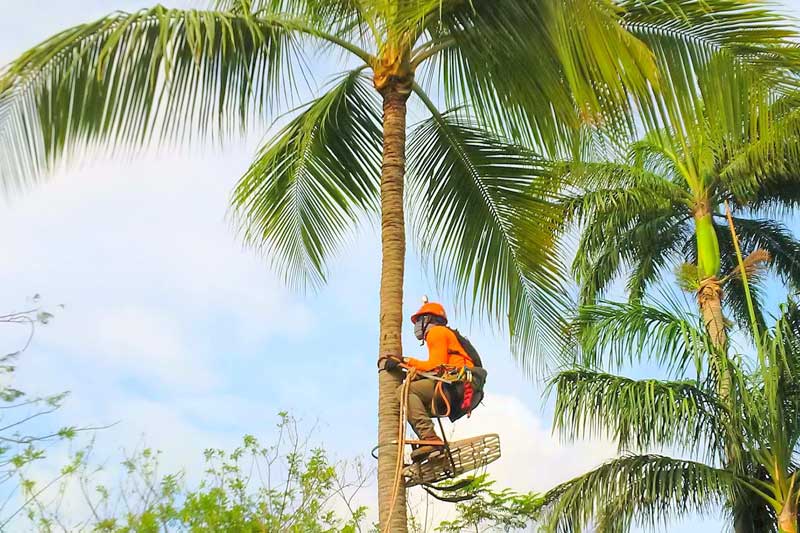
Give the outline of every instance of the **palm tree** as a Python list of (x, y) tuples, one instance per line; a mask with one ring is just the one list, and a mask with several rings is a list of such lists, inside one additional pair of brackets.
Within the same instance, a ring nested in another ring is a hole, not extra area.
[[(668, 95), (692, 81), (694, 89), (688, 98), (666, 96), (661, 127), (651, 128), (638, 140), (625, 147), (604, 145), (580, 162), (555, 163), (556, 183), (567, 183), (570, 194), (561, 203), (566, 215), (564, 229), (579, 227), (581, 231), (572, 271), (581, 285), (580, 305), (590, 305), (625, 273), (631, 303), (637, 302), (672, 269), (683, 287), (696, 293), (703, 323), (717, 355), (708, 360), (717, 376), (718, 396), (733, 409), (737, 400), (733, 393), (734, 367), (727, 358), (729, 324), (722, 313), (724, 304), (739, 324), (746, 326), (750, 319), (745, 297), (745, 272), (757, 283), (766, 265), (791, 285), (800, 280), (800, 244), (781, 222), (773, 218), (796, 207), (800, 168), (800, 117), (795, 106), (799, 93), (794, 76), (782, 68), (794, 60), (795, 48), (771, 49), (768, 69), (743, 62), (725, 51), (713, 51), (700, 71), (655, 45), (660, 70), (668, 75), (662, 91)], [(722, 205), (731, 202), (736, 215), (733, 219), (748, 257), (740, 269)], [(591, 331), (578, 331), (583, 338), (585, 363), (594, 364), (600, 351), (593, 348)], [(736, 428), (723, 442), (735, 447)], [(730, 501), (739, 516), (746, 502)], [(719, 85), (721, 72), (727, 73), (727, 85)], [(759, 311), (755, 317), (763, 330), (764, 320)], [(735, 460), (733, 448), (724, 455), (729, 460)]]
[[(627, 0), (616, 5), (606, 0), (220, 0), (211, 10), (147, 9), (134, 13), (119, 13), (66, 30), (30, 50), (6, 67), (0, 80), (0, 179), (9, 192), (36, 180), (62, 158), (105, 150), (117, 154), (157, 143), (228, 139), (258, 120), (270, 119), (296, 100), (298, 79), (307, 79), (312, 55), (336, 53), (344, 72), (326, 92), (303, 107), (262, 148), (235, 190), (232, 201), (246, 241), (266, 251), (287, 281), (300, 286), (317, 286), (326, 280), (326, 263), (346, 235), (363, 217), (380, 216), (382, 248), (379, 354), (400, 354), (405, 233), (404, 192), (408, 181), (407, 204), (414, 209), (411, 219), (423, 253), (431, 256), (439, 279), (496, 321), (506, 319), (518, 352), (529, 362), (532, 347), (552, 346), (561, 336), (558, 258), (551, 229), (556, 213), (545, 197), (534, 196), (540, 167), (530, 148), (556, 153), (568, 149), (570, 134), (584, 121), (622, 128), (631, 126), (631, 102), (650, 109), (658, 82), (652, 55), (642, 41), (692, 53), (691, 64), (703, 64), (706, 50), (721, 48), (739, 53), (747, 64), (764, 63), (762, 48), (784, 38), (776, 16), (745, 0), (696, 3), (688, 0)], [(391, 523), (387, 523), (396, 454), (390, 443), (398, 431), (395, 373), (381, 372), (379, 380), (379, 502), (381, 523), (393, 532), (405, 530), (404, 494), (397, 499)], [(411, 99), (431, 116), (415, 129), (406, 147), (408, 105)], [(443, 100), (447, 113), (439, 110), (434, 101)]]
[[(800, 466), (795, 460), (800, 447), (800, 307), (790, 299), (776, 325), (757, 340), (759, 356), (753, 365), (751, 358), (737, 357), (730, 362), (734, 383), (731, 393), (737, 398), (734, 410), (720, 394), (715, 372), (701, 372), (695, 379), (659, 380), (637, 380), (584, 368), (562, 372), (551, 383), (557, 392), (555, 424), (567, 438), (591, 435), (613, 436), (618, 443), (621, 456), (546, 493), (540, 501), (543, 521), (555, 531), (578, 531), (592, 524), (600, 531), (624, 531), (634, 523), (651, 526), (696, 513), (718, 516), (722, 510), (732, 518), (737, 532), (779, 531), (797, 533), (799, 489), (797, 478)], [(719, 355), (700, 318), (641, 303), (603, 304), (585, 308), (583, 318), (595, 324), (594, 346), (638, 358), (641, 349), (674, 363), (676, 374)], [(669, 447), (680, 455), (671, 458), (653, 451)]]
[(627, 275), (626, 289), (632, 301), (640, 300), (649, 288), (663, 280), (668, 271), (675, 271), (683, 287), (696, 293), (705, 326), (719, 351), (727, 346), (727, 328), (722, 305), (728, 306), (737, 322), (746, 327), (749, 318), (730, 234), (722, 207), (727, 200), (733, 207), (736, 227), (749, 258), (746, 264), (751, 269), (765, 263), (788, 283), (800, 282), (800, 243), (778, 218), (800, 204), (800, 121), (797, 104), (800, 95), (792, 77), (782, 80), (756, 78), (753, 71), (722, 60), (730, 75), (728, 90), (721, 90), (714, 75), (698, 75), (698, 85), (701, 96), (676, 106), (667, 115), (668, 127), (651, 130), (622, 150), (602, 150), (590, 155), (590, 162), (555, 163), (557, 179), (566, 179), (573, 192), (562, 203), (566, 216), (565, 229), (580, 227), (580, 237), (572, 269), (581, 286), (580, 302), (589, 305), (605, 292), (615, 280)]

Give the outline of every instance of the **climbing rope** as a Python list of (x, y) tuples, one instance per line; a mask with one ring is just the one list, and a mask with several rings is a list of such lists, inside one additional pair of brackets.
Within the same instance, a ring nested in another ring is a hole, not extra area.
[[(448, 398), (443, 388), (444, 384), (442, 381), (438, 381), (435, 386), (434, 393), (431, 402), (431, 413), (438, 417), (440, 416), (449, 417), (451, 412), (451, 406)], [(437, 406), (436, 407), (437, 396), (441, 398), (446, 408), (444, 413), (438, 413)]]
[(410, 386), (416, 374), (416, 369), (409, 367), (406, 376), (402, 386), (401, 392), (399, 429), (397, 443), (397, 457), (395, 475), (392, 492), (391, 502), (385, 525), (384, 533), (389, 533), (391, 526), (391, 520), (399, 493), (404, 463), (405, 434), (407, 419), (407, 404)]

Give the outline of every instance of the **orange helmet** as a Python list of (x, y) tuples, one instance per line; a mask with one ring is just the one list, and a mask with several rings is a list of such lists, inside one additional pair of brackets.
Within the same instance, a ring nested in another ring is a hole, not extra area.
[(416, 313), (411, 316), (412, 323), (415, 323), (420, 316), (425, 315), (432, 315), (437, 316), (445, 320), (445, 324), (447, 321), (447, 316), (444, 308), (441, 304), (434, 302), (428, 302), (425, 300), (422, 306)]

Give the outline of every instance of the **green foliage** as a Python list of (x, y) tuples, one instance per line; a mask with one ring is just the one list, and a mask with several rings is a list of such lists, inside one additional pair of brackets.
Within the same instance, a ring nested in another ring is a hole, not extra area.
[[(751, 182), (753, 174), (739, 174), (730, 180), (724, 172), (751, 145), (768, 141), (798, 145), (800, 130), (783, 128), (776, 124), (757, 133), (715, 129), (705, 122), (696, 125), (688, 136), (675, 131), (651, 132), (641, 140), (629, 146), (626, 154), (606, 161), (559, 163), (552, 165), (558, 180), (566, 180), (568, 195), (561, 203), (565, 217), (564, 229), (579, 229), (580, 235), (572, 270), (580, 285), (580, 302), (590, 305), (605, 293), (616, 279), (627, 278), (626, 288), (632, 302), (638, 300), (676, 269), (683, 287), (695, 290), (701, 280), (713, 275), (731, 283), (725, 283), (724, 302), (742, 327), (747, 327), (748, 320), (741, 288), (733, 277), (737, 264), (728, 227), (720, 206), (726, 199), (737, 198), (734, 209), (737, 232), (741, 224), (743, 254), (748, 255), (758, 250), (770, 252), (765, 266), (790, 284), (800, 280), (796, 254), (800, 247), (797, 239), (782, 222), (767, 217), (795, 205), (793, 194), (771, 184), (776, 181), (791, 183), (786, 167), (800, 165), (800, 154), (787, 154), (783, 166), (766, 168), (757, 175), (747, 194), (737, 193), (737, 187)], [(743, 87), (743, 99), (749, 93)], [(602, 159), (602, 153), (590, 156)]]
[[(662, 75), (658, 98), (665, 98), (657, 117), (648, 120), (646, 110), (639, 139), (622, 146), (586, 136), (591, 143), (578, 159), (552, 165), (555, 176), (568, 192), (562, 203), (567, 228), (581, 231), (572, 271), (581, 284), (580, 301), (587, 305), (602, 297), (615, 280), (623, 278), (632, 301), (641, 299), (648, 290), (679, 267), (683, 285), (690, 289), (708, 277), (728, 278), (737, 265), (721, 206), (726, 199), (731, 202), (738, 221), (768, 224), (781, 239), (751, 239), (743, 245), (745, 256), (765, 245), (782, 260), (769, 259), (771, 270), (793, 283), (797, 273), (789, 271), (788, 257), (797, 249), (797, 240), (780, 222), (768, 219), (795, 206), (794, 184), (800, 164), (800, 132), (796, 109), (798, 86), (795, 74), (798, 57), (797, 47), (785, 40), (796, 30), (760, 2), (636, 1), (624, 2), (626, 27), (651, 47)], [(750, 320), (740, 312), (744, 307), (741, 288), (733, 280), (723, 298), (742, 327)], [(697, 270), (692, 277), (683, 264), (692, 263)], [(684, 41), (683, 30), (694, 35), (696, 40)]]
[[(76, 427), (70, 426), (57, 429), (48, 428), (46, 421), (48, 417), (60, 408), (69, 394), (64, 392), (47, 396), (31, 396), (10, 385), (13, 381), (18, 359), (29, 348), (37, 327), (46, 325), (55, 317), (52, 313), (42, 308), (40, 303), (41, 299), (37, 293), (32, 299), (31, 307), (22, 311), (13, 312), (0, 316), (0, 326), (23, 328), (24, 340), (19, 348), (0, 357), (0, 493), (2, 500), (0, 507), (0, 530), (22, 511), (28, 502), (25, 497), (21, 500), (14, 495), (19, 492), (30, 493), (35, 489), (28, 481), (19, 477), (36, 464), (47, 458), (46, 448), (59, 441), (73, 441), (79, 432), (96, 428)], [(62, 470), (62, 476), (67, 473), (68, 466)]]
[[(56, 482), (42, 486), (23, 475), (22, 483), (28, 502), (24, 512), (29, 526), (44, 533), (60, 531), (119, 533), (211, 532), (256, 533), (277, 531), (291, 533), (376, 533), (376, 525), (367, 523), (368, 508), (356, 504), (373, 472), (358, 461), (332, 462), (322, 448), (309, 446), (312, 434), (301, 434), (299, 422), (287, 413), (280, 413), (276, 441), (267, 447), (250, 435), (244, 436), (240, 445), (232, 450), (208, 449), (203, 453), (205, 466), (201, 472), (161, 473), (161, 453), (148, 448), (139, 449), (124, 459), (118, 468), (109, 469), (95, 460), (95, 443), (75, 453)], [(440, 492), (450, 498), (468, 498), (455, 504), (456, 519), (441, 522), (434, 530), (444, 533), (453, 533), (464, 530), (505, 531), (522, 528), (534, 523), (540, 504), (537, 494), (495, 489), (495, 483), (484, 474), (473, 479), (469, 484)], [(415, 516), (410, 516), (410, 530), (414, 530)]]
[(484, 474), (473, 479), (471, 483), (462, 489), (448, 494), (450, 496), (472, 495), (476, 497), (457, 504), (456, 509), (457, 518), (440, 523), (434, 530), (443, 533), (458, 533), (464, 531), (504, 531), (521, 530), (535, 523), (537, 517), (540, 504), (538, 495), (534, 493), (518, 493), (509, 489), (498, 490), (494, 489), (495, 482), (491, 480)]
[(691, 448), (701, 440), (706, 447), (705, 457), (713, 459), (723, 456), (720, 440), (727, 413), (716, 397), (692, 381), (635, 380), (603, 373), (584, 370), (573, 370), (560, 373), (550, 384), (556, 389), (557, 400), (553, 422), (567, 438), (600, 437), (612, 437), (621, 450), (646, 450), (656, 446)]
[[(208, 449), (204, 452), (205, 468), (199, 480), (190, 485), (184, 473), (160, 474), (159, 453), (147, 448), (137, 451), (122, 462), (122, 477), (118, 485), (110, 487), (98, 481), (104, 475), (104, 468), (92, 465), (92, 447), (77, 453), (59, 486), (51, 493), (35, 493), (36, 485), (27, 480), (33, 504), (28, 508), (28, 518), (41, 532), (58, 531), (67, 520), (72, 524), (70, 531), (100, 531), (108, 533), (144, 533), (169, 531), (194, 533), (228, 531), (234, 533), (273, 531), (300, 533), (353, 533), (361, 530), (367, 508), (352, 506), (353, 498), (365, 483), (367, 473), (360, 464), (332, 463), (321, 448), (307, 448), (308, 436), (299, 435), (297, 422), (287, 414), (281, 414), (276, 443), (265, 447), (253, 436), (245, 435), (241, 445), (231, 451)], [(66, 511), (63, 505), (65, 498), (73, 498), (79, 493), (83, 495), (85, 512), (82, 518), (75, 516), (77, 509)], [(344, 519), (332, 508), (336, 501), (346, 511)]]
[(267, 255), (273, 258), (277, 272), (283, 272), (290, 284), (299, 285), (309, 281), (315, 287), (325, 281), (325, 268), (328, 257), (338, 248), (343, 236), (357, 223), (360, 216), (374, 214), (378, 208), (378, 176), (381, 154), (381, 109), (379, 99), (360, 69), (346, 75), (327, 93), (310, 104), (261, 149), (251, 167), (239, 182), (233, 195), (232, 203), (238, 218), (244, 221), (244, 237), (247, 242), (257, 247), (266, 246)]
[(708, 349), (708, 339), (701, 320), (695, 316), (685, 314), (675, 301), (670, 305), (659, 305), (644, 301), (621, 303), (603, 301), (591, 306), (580, 306), (573, 324), (573, 332), (580, 349), (583, 366), (595, 368), (601, 366), (618, 369), (628, 364), (633, 364), (647, 358), (663, 366), (676, 375), (683, 375), (693, 362), (698, 371)]
[[(626, 454), (557, 487), (542, 496), (542, 519), (549, 528), (559, 531), (579, 531), (593, 524), (601, 530), (627, 530), (633, 525), (655, 526), (694, 513), (718, 515), (721, 508), (745, 530), (777, 531), (776, 518), (785, 506), (796, 505), (799, 497), (795, 484), (797, 473), (796, 455), (800, 450), (800, 332), (796, 302), (789, 300), (773, 328), (755, 333), (757, 356), (754, 361), (743, 355), (731, 357), (712, 349), (708, 341), (695, 345), (706, 350), (699, 360), (705, 362), (700, 379), (684, 381), (636, 380), (589, 370), (572, 370), (561, 373), (551, 382), (557, 393), (555, 425), (565, 437), (612, 436)], [(626, 321), (625, 306), (612, 307), (621, 313), (616, 321), (602, 320), (603, 327), (611, 328), (617, 345), (637, 349), (639, 327), (619, 329), (613, 325)], [(677, 360), (683, 357), (684, 346), (669, 339), (669, 330), (653, 328), (650, 335), (665, 337), (651, 344), (667, 351), (658, 357)], [(651, 449), (668, 448), (680, 454), (680, 459), (651, 454)], [(719, 377), (723, 371), (732, 377), (727, 389), (721, 391)], [(693, 318), (674, 316), (672, 323), (690, 323)], [(611, 335), (599, 335), (594, 339), (608, 339)]]
[[(418, 209), (412, 215), (413, 234), (424, 257), (433, 264), (434, 272), (442, 284), (459, 287), (458, 295), (463, 301), (482, 302), (482, 310), (498, 321), (508, 311), (519, 354), (530, 354), (556, 341), (566, 305), (563, 296), (561, 261), (556, 249), (553, 232), (558, 214), (552, 200), (542, 187), (540, 158), (522, 146), (500, 138), (465, 121), (455, 113), (438, 115), (433, 108), (434, 117), (418, 125), (411, 133), (408, 147), (410, 195)], [(531, 359), (522, 359), (523, 365), (531, 364)], [(459, 280), (474, 280), (469, 284), (462, 284)]]
[[(310, 59), (337, 53), (344, 70), (354, 70), (309, 105), (293, 111), (289, 124), (261, 149), (233, 195), (234, 211), (246, 242), (265, 251), (281, 274), (294, 284), (316, 286), (325, 281), (327, 264), (357, 222), (377, 214), (378, 159), (381, 152), (380, 113), (359, 72), (380, 86), (381, 80), (401, 80), (432, 114), (410, 143), (421, 151), (408, 157), (421, 172), (448, 172), (437, 192), (445, 205), (441, 217), (417, 196), (411, 204), (412, 218), (440, 225), (434, 236), (447, 251), (434, 267), (457, 294), (474, 296), (474, 304), (497, 322), (505, 322), (514, 338), (516, 351), (528, 365), (534, 347), (549, 348), (563, 336), (557, 249), (550, 234), (553, 213), (548, 201), (533, 201), (551, 189), (534, 185), (523, 199), (522, 185), (537, 181), (538, 163), (530, 160), (530, 150), (573, 154), (575, 134), (583, 124), (602, 125), (613, 137), (628, 136), (639, 118), (664, 125), (663, 108), (698, 100), (697, 78), (726, 95), (733, 78), (722, 74), (720, 55), (757, 79), (776, 80), (788, 60), (784, 47), (793, 34), (779, 17), (758, 2), (739, 0), (704, 1), (506, 0), (335, 1), (311, 0), (218, 0), (207, 10), (171, 9), (159, 6), (130, 13), (119, 12), (63, 31), (20, 56), (0, 73), (0, 180), (8, 193), (38, 180), (59, 161), (104, 150), (127, 153), (147, 146), (229, 138), (251, 125), (267, 123), (295, 102)], [(426, 158), (425, 140), (434, 141), (447, 161), (447, 169)], [(643, 275), (642, 285), (661, 267), (657, 256)], [(755, 153), (777, 153), (779, 144), (765, 142)], [(451, 111), (443, 116), (424, 90)], [(443, 176), (416, 175), (416, 184)], [(599, 276), (610, 269), (600, 264)]]

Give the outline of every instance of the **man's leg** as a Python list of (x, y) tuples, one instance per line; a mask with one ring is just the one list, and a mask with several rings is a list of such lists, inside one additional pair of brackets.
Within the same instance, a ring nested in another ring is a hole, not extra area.
[(408, 408), (407, 412), (408, 420), (414, 431), (421, 440), (425, 440), (438, 439), (431, 416), (430, 406), (435, 392), (435, 382), (427, 379), (419, 379), (410, 384), (408, 399)]
[[(436, 433), (431, 416), (431, 403), (435, 394), (435, 381), (423, 379), (410, 383), (407, 407), (407, 418), (417, 436), (422, 440), (441, 441)], [(420, 461), (440, 447), (429, 445), (423, 445), (416, 448), (411, 454), (412, 460)], [(402, 396), (402, 385), (398, 390), (398, 395)]]

